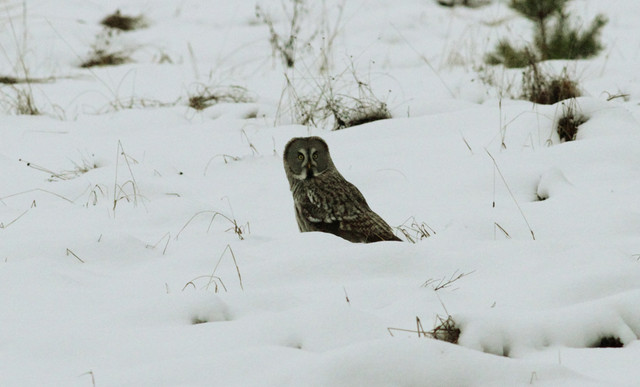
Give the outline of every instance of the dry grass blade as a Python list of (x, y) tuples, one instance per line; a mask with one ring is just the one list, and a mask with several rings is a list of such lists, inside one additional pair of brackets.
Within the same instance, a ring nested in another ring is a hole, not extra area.
[(166, 237), (166, 242), (163, 249), (162, 254), (165, 255), (167, 248), (171, 238), (171, 236), (170, 232), (166, 232), (160, 239), (160, 240), (153, 245), (147, 244), (146, 247), (147, 248), (155, 249)]
[(212, 210), (205, 210), (196, 213), (190, 218), (180, 230), (177, 234), (175, 238), (177, 240), (181, 234), (186, 228), (194, 219), (200, 215), (205, 214), (212, 214), (212, 216), (207, 229), (208, 233), (216, 217), (221, 217), (231, 223), (232, 227), (224, 231), (229, 231), (231, 230), (237, 235), (240, 240), (244, 240), (244, 235), (250, 232), (249, 224), (248, 222), (244, 225), (238, 225), (238, 222), (230, 217), (220, 212)]
[(91, 370), (89, 371), (84, 373), (79, 376), (90, 375), (92, 384), (92, 387), (96, 387), (96, 384), (94, 372)]
[(406, 220), (399, 226), (395, 227), (398, 230), (404, 235), (406, 239), (412, 243), (416, 243), (421, 240), (430, 237), (436, 233), (429, 225), (424, 222), (418, 223), (415, 217), (411, 217)]
[(195, 290), (197, 288), (194, 282), (200, 279), (206, 278), (209, 280), (205, 286), (206, 291), (213, 285), (214, 287), (214, 292), (218, 294), (219, 288), (219, 284), (225, 292), (228, 292), (227, 288), (223, 281), (216, 273), (221, 262), (227, 252), (229, 252), (233, 261), (238, 277), (240, 288), (244, 291), (241, 273), (239, 269), (235, 255), (230, 245), (227, 245), (220, 256), (211, 274), (199, 276), (186, 283), (182, 290), (184, 291), (189, 285), (193, 286)]
[(516, 199), (515, 196), (511, 190), (495, 159), (487, 149), (485, 149), (486, 153), (488, 154), (492, 161), (496, 170), (501, 178), (506, 188), (515, 204), (521, 215), (529, 230), (533, 240), (535, 240), (535, 235), (524, 213)]
[(8, 195), (0, 198), (0, 201), (4, 201), (6, 199), (17, 196), (22, 195), (33, 192), (43, 192), (54, 196), (73, 204), (75, 202), (59, 194), (46, 190), (38, 188), (35, 189), (32, 189), (25, 191), (13, 194)]
[(9, 223), (5, 224), (2, 222), (0, 222), (0, 229), (5, 229), (12, 225), (14, 223), (27, 213), (30, 210), (26, 210), (17, 217), (11, 221)]
[(452, 98), (455, 98), (456, 96), (446, 83), (438, 71), (434, 68), (429, 60), (413, 46), (409, 40), (405, 37), (395, 25), (391, 24), (392, 28), (395, 30), (398, 35), (405, 43), (428, 67), (438, 79), (442, 85), (448, 92)]
[[(229, 251), (230, 254), (232, 258), (238, 276), (239, 282), (239, 284), (242, 290), (244, 290), (241, 274), (239, 269), (235, 255), (230, 245), (227, 245), (220, 256), (220, 257), (211, 275), (213, 279), (214, 275), (218, 268), (226, 252)], [(211, 282), (209, 282), (206, 287), (208, 289)]]
[(69, 180), (73, 179), (98, 167), (96, 163), (92, 162), (87, 159), (83, 158), (80, 164), (73, 161), (74, 169), (69, 170), (65, 170), (58, 173), (51, 170), (47, 168), (25, 160), (20, 159), (17, 161), (25, 163), (29, 167), (34, 169), (40, 171), (50, 174), (48, 181), (65, 180)]
[(449, 277), (444, 277), (440, 279), (430, 279), (424, 282), (420, 287), (432, 287), (434, 291), (438, 291), (443, 289), (448, 288), (452, 285), (457, 281), (473, 273), (474, 271), (469, 272), (465, 273), (460, 273), (459, 270), (455, 270), (453, 274)]
[(226, 154), (217, 154), (209, 159), (204, 169), (203, 175), (206, 176), (207, 174), (208, 169), (212, 161), (216, 159), (217, 158), (222, 158), (224, 162), (224, 164), (228, 164), (230, 162), (227, 160), (235, 161), (239, 161), (241, 158), (237, 156), (234, 156)]
[(68, 248), (66, 250), (66, 256), (72, 255), (74, 257), (79, 261), (82, 263), (85, 263), (85, 261), (81, 259), (81, 258)]
[(227, 288), (222, 280), (219, 276), (211, 275), (202, 275), (192, 279), (192, 280), (186, 283), (182, 290), (183, 291), (190, 285), (197, 289), (196, 285), (195, 285), (194, 281), (205, 278), (209, 279), (209, 282), (207, 284), (207, 290), (213, 283), (214, 287), (214, 293), (219, 293), (219, 285), (226, 292), (228, 291)]
[(414, 333), (421, 337), (425, 337), (448, 342), (454, 344), (458, 344), (458, 342), (461, 331), (456, 325), (452, 316), (448, 315), (446, 319), (438, 315), (436, 318), (436, 322), (434, 328), (429, 331), (425, 331), (419, 317), (416, 317), (416, 329), (390, 328), (392, 327), (387, 328), (390, 335), (394, 336), (393, 331), (402, 332)]
[[(118, 202), (122, 199), (125, 199), (129, 202), (133, 201), (136, 206), (138, 202), (139, 191), (138, 186), (129, 161), (130, 159), (137, 164), (137, 161), (128, 155), (126, 153), (120, 140), (118, 140), (115, 170), (113, 205), (114, 217)], [(119, 161), (121, 155), (124, 159), (125, 163), (129, 172), (131, 179), (126, 181), (122, 184), (118, 184)], [(131, 200), (130, 196), (125, 189), (129, 184), (132, 188), (133, 200)]]
[(107, 187), (99, 184), (95, 184), (89, 193), (89, 196), (85, 205), (87, 207), (88, 207), (90, 202), (93, 206), (97, 205), (98, 201), (99, 198), (98, 193), (100, 193), (101, 197), (107, 197)]
[(506, 237), (508, 239), (512, 239), (510, 235), (501, 225), (496, 222), (494, 222), (494, 240), (496, 237), (495, 232), (496, 230), (500, 230)]

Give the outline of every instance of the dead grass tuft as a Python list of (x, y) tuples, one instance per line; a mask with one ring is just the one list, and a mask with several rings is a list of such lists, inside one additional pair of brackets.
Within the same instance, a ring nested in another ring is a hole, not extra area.
[(30, 86), (24, 88), (14, 88), (15, 94), (15, 98), (13, 107), (16, 114), (21, 115), (37, 115), (41, 114), (35, 103), (32, 91)]
[(106, 27), (123, 31), (130, 31), (140, 29), (149, 26), (145, 19), (142, 15), (136, 16), (132, 16), (121, 14), (120, 10), (116, 10), (113, 14), (107, 16), (99, 23)]
[(246, 103), (253, 102), (254, 98), (249, 93), (247, 89), (243, 87), (235, 85), (228, 86), (214, 86), (216, 87), (199, 86), (197, 91), (189, 96), (189, 101), (188, 106), (196, 110), (202, 110), (219, 103)]
[(81, 68), (90, 68), (94, 67), (119, 65), (131, 62), (130, 55), (132, 51), (131, 49), (118, 48), (116, 40), (118, 39), (119, 31), (113, 29), (107, 28), (96, 36), (96, 41), (91, 44), (88, 56), (80, 65)]
[(457, 326), (452, 316), (448, 315), (446, 319), (438, 315), (437, 314), (435, 326), (431, 331), (425, 331), (421, 322), (420, 318), (416, 316), (416, 329), (387, 328), (391, 336), (394, 336), (393, 333), (395, 331), (415, 333), (420, 337), (425, 337), (448, 342), (454, 344), (458, 344), (458, 342), (461, 331)]
[(412, 243), (416, 243), (421, 240), (428, 238), (437, 233), (428, 225), (424, 222), (419, 223), (414, 217), (411, 217), (406, 220), (401, 225), (396, 227), (397, 231), (398, 230), (404, 235), (405, 239)]
[(619, 337), (611, 336), (605, 336), (607, 337), (603, 337), (591, 347), (595, 348), (622, 348), (624, 345), (620, 339)]
[(329, 107), (334, 117), (335, 122), (333, 130), (338, 130), (360, 125), (379, 120), (388, 119), (392, 117), (387, 107), (386, 103), (372, 99), (371, 100), (363, 99), (365, 100), (353, 98), (354, 106), (336, 104), (332, 103)]
[(561, 141), (571, 141), (575, 140), (580, 126), (581, 125), (588, 121), (588, 118), (577, 111), (577, 104), (575, 98), (567, 103), (563, 103), (563, 115), (559, 118), (556, 129)]
[(448, 342), (457, 345), (461, 331), (457, 326), (451, 315), (446, 317), (446, 319), (438, 315), (436, 316), (437, 322), (435, 327), (427, 333), (433, 338), (439, 340)]
[(283, 94), (288, 92), (293, 120), (302, 125), (318, 127), (323, 126), (331, 126), (333, 130), (339, 130), (379, 120), (392, 118), (386, 103), (377, 97), (369, 84), (359, 79), (353, 66), (349, 70), (353, 79), (344, 79), (344, 72), (336, 76), (326, 76), (319, 80), (313, 79), (306, 85), (307, 91), (303, 94), (299, 93), (291, 79), (286, 75), (287, 87)]
[(538, 104), (553, 104), (571, 98), (575, 98), (581, 95), (577, 82), (570, 77), (566, 68), (557, 76), (549, 75), (542, 70), (538, 64), (534, 62), (530, 62), (522, 77), (522, 98)]
[(86, 68), (104, 66), (111, 66), (124, 64), (130, 61), (129, 57), (121, 53), (108, 53), (100, 51), (95, 51), (93, 56), (84, 61), (79, 67)]

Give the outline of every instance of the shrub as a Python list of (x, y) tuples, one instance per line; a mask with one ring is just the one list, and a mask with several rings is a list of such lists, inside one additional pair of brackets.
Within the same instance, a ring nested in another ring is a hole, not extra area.
[(571, 25), (565, 6), (569, 0), (511, 0), (510, 7), (534, 23), (534, 36), (532, 45), (521, 49), (515, 48), (506, 40), (500, 41), (493, 53), (489, 53), (485, 59), (489, 64), (503, 64), (507, 67), (523, 67), (528, 64), (531, 58), (540, 61), (555, 59), (576, 59), (592, 57), (601, 51), (603, 47), (599, 40), (600, 32), (607, 22), (606, 16), (598, 15), (586, 29), (582, 30)]
[(485, 61), (489, 64), (495, 65), (502, 64), (507, 67), (512, 68), (518, 68), (527, 66), (531, 62), (532, 56), (528, 48), (520, 49), (515, 49), (507, 40), (501, 40), (496, 47), (495, 51), (486, 55)]
[(558, 21), (546, 45), (546, 53), (543, 51), (543, 59), (578, 59), (587, 58), (595, 55), (602, 50), (603, 47), (598, 38), (601, 30), (608, 21), (603, 15), (598, 15), (587, 29), (581, 32), (570, 27), (568, 23), (566, 14), (560, 14)]

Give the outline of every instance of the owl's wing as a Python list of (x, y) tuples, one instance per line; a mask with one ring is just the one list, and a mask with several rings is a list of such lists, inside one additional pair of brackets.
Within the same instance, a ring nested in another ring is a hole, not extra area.
[(390, 240), (401, 240), (393, 234), (392, 229), (383, 219), (370, 209), (362, 193), (353, 185), (339, 175), (318, 185), (316, 189), (307, 191), (305, 200), (301, 201), (297, 206), (299, 225), (302, 230), (301, 220), (309, 222), (314, 228), (302, 231), (321, 231), (331, 233), (353, 242), (370, 242)]

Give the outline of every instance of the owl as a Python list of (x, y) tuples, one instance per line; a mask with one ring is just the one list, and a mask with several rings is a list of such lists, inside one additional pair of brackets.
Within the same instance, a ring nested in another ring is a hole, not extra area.
[(331, 233), (352, 242), (401, 241), (394, 234), (391, 228), (381, 217), (371, 210), (361, 192), (341, 175), (333, 164), (327, 143), (320, 137), (291, 138), (285, 147), (283, 159), (285, 170), (293, 197), (297, 222), (301, 232), (318, 231)]

